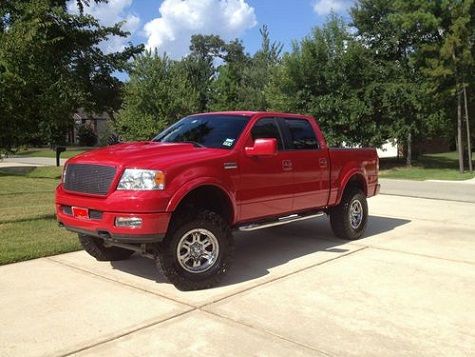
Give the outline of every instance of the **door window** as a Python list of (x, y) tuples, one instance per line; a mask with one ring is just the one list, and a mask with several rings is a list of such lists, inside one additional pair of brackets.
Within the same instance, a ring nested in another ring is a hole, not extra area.
[(251, 133), (253, 140), (265, 138), (274, 138), (277, 140), (278, 150), (283, 150), (283, 143), (281, 134), (279, 128), (275, 119), (273, 118), (264, 118), (257, 121), (252, 129)]
[(290, 138), (291, 146), (294, 150), (314, 150), (318, 148), (318, 142), (315, 135), (314, 131), (311, 125), (308, 120), (302, 119), (285, 119), (285, 124), (288, 129)]

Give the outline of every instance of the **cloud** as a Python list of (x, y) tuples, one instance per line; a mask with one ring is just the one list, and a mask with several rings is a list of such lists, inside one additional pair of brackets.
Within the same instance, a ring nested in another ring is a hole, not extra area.
[(144, 31), (147, 38), (146, 48), (155, 49), (161, 54), (166, 53), (173, 58), (179, 58), (185, 56), (189, 51), (190, 39), (193, 34), (214, 34), (228, 40), (238, 37), (246, 30), (253, 27), (257, 24), (254, 8), (249, 5), (245, 0), (164, 0), (159, 9), (160, 16), (145, 24)]
[(337, 13), (341, 13), (349, 9), (354, 1), (351, 0), (316, 0), (314, 3), (313, 8), (316, 13), (321, 16), (325, 16), (331, 13), (332, 11)]
[[(91, 1), (89, 6), (84, 7), (84, 12), (98, 19), (101, 24), (105, 26), (111, 26), (122, 21), (126, 21), (122, 27), (123, 31), (128, 31), (132, 35), (136, 32), (140, 25), (140, 18), (136, 15), (129, 11), (132, 4), (133, 0), (109, 0), (108, 3), (99, 3), (97, 4)], [(112, 36), (107, 41), (103, 41), (100, 45), (101, 49), (107, 53), (119, 51), (123, 50), (130, 39), (116, 36)], [(70, 0), (67, 6), (69, 11), (73, 13), (78, 13), (79, 11), (75, 0)]]

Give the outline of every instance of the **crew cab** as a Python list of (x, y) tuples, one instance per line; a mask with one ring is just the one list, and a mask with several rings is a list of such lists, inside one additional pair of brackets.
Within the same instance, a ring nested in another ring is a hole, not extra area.
[(353, 240), (361, 237), (367, 224), (368, 208), (366, 198), (378, 194), (378, 157), (375, 149), (330, 149), (315, 119), (310, 116), (282, 113), (258, 112), (221, 112), (190, 115), (173, 124), (150, 141), (123, 143), (86, 152), (68, 160), (65, 165), (62, 180), (56, 190), (55, 200), (57, 219), (60, 225), (69, 230), (78, 233), (80, 242), (86, 251), (98, 260), (107, 261), (126, 259), (136, 252), (157, 261), (157, 267), (178, 289), (187, 290), (207, 288), (217, 284), (230, 265), (233, 248), (232, 230), (250, 231), (329, 214), (333, 232), (340, 238)]

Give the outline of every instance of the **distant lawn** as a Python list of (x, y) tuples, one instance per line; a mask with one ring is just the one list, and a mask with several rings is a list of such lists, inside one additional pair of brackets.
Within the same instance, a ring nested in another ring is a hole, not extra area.
[(63, 168), (64, 167), (48, 166), (43, 166), (41, 167), (37, 167), (25, 175), (28, 178), (46, 178), (60, 180)]
[(54, 214), (54, 192), (61, 174), (61, 168), (53, 167), (42, 167), (33, 170), (23, 175), (9, 173), (6, 169), (0, 170), (0, 265), (41, 257), (73, 251), (81, 249), (76, 235), (58, 227)]
[[(22, 192), (33, 190), (41, 189), (45, 186), (50, 187), (53, 183), (55, 187), (62, 174), (63, 167), (49, 166), (43, 166), (41, 167), (10, 167), (0, 168), (0, 194), (7, 192), (11, 192), (16, 186)], [(16, 180), (8, 179), (2, 181), (1, 178), (6, 177), (11, 177), (15, 176)], [(29, 179), (41, 179), (39, 180), (35, 180), (35, 185), (30, 186), (32, 181)]]
[[(466, 172), (462, 174), (459, 173), (458, 166), (458, 157), (457, 152), (445, 152), (447, 153), (429, 154), (423, 155), (415, 160), (412, 167), (406, 167), (403, 159), (399, 160), (395, 159), (381, 159), (380, 164), (380, 177), (387, 178), (418, 180), (467, 180), (475, 177), (475, 174)], [(468, 166), (466, 162), (466, 170)]]
[[(16, 155), (28, 157), (42, 157), (55, 158), (56, 154), (55, 150), (49, 149), (36, 149), (32, 148), (25, 151), (21, 151), (17, 153), (16, 154)], [(86, 149), (80, 149), (76, 148), (72, 147), (74, 148), (66, 148), (66, 151), (62, 152), (60, 156), (62, 158), (70, 158), (88, 150), (92, 149), (94, 148)]]

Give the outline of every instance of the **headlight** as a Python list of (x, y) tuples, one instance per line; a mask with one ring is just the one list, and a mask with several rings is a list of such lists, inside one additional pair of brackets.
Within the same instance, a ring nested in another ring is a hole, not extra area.
[(64, 165), (63, 171), (62, 171), (60, 183), (63, 183), (64, 185), (65, 181), (65, 180), (67, 172), (67, 165)]
[(126, 169), (123, 174), (118, 185), (117, 190), (164, 190), (165, 186), (165, 177), (162, 171), (155, 170), (133, 169)]

